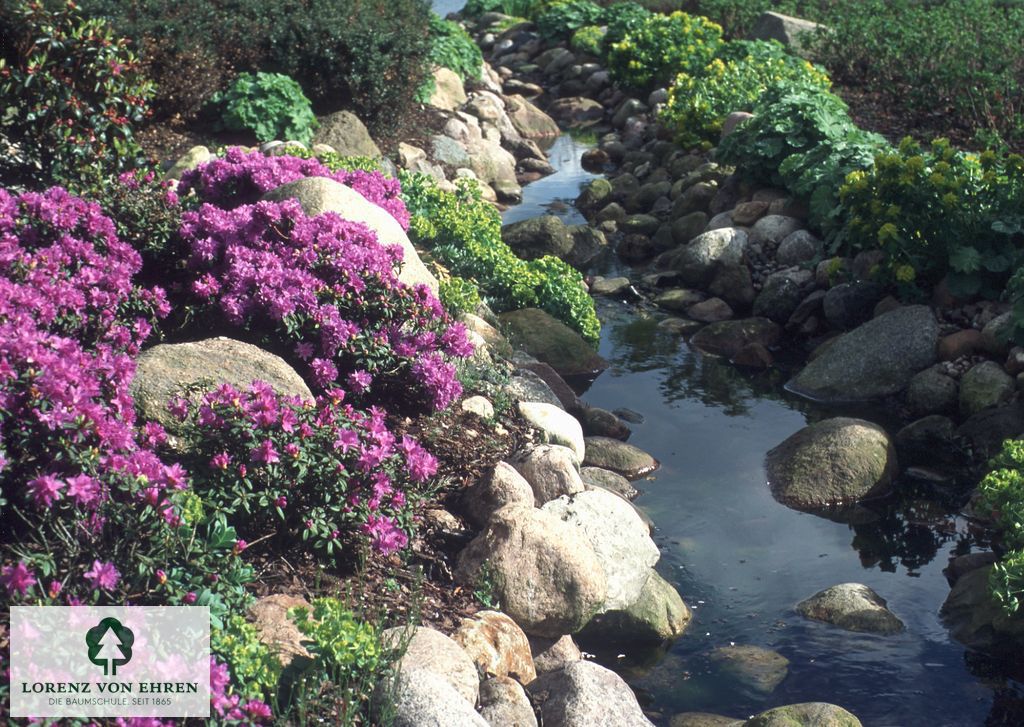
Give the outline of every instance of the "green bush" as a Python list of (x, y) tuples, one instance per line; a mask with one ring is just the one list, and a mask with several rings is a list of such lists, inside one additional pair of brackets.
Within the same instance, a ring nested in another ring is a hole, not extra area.
[(603, 19), (604, 11), (600, 6), (589, 0), (565, 0), (548, 6), (540, 12), (536, 19), (538, 29), (542, 36), (550, 40), (571, 37), (575, 31), (585, 26), (596, 25)]
[(743, 41), (726, 44), (717, 58), (695, 74), (680, 73), (669, 91), (669, 99), (661, 117), (664, 124), (674, 130), (678, 141), (685, 146), (718, 141), (725, 116), (734, 111), (751, 111), (768, 85), (791, 82), (829, 89), (830, 82), (825, 72), (807, 61), (787, 53), (782, 45), (774, 41)]
[(412, 106), (415, 92), (429, 74), (429, 3), (425, 0), (303, 0), (300, 12), (293, 4), (273, 3), (266, 0), (198, 0), (185, 4), (171, 0), (138, 0), (129, 4), (113, 0), (82, 0), (90, 14), (108, 17), (115, 27), (142, 45), (173, 53), (164, 64), (168, 74), (193, 72), (194, 61), (214, 58), (227, 69), (284, 73), (298, 83), (320, 113), (346, 108), (355, 111), (373, 131), (392, 130)]
[(621, 41), (611, 43), (608, 54), (608, 67), (614, 79), (625, 85), (638, 88), (667, 83), (680, 73), (696, 74), (712, 61), (722, 43), (722, 28), (704, 18), (676, 11), (670, 15), (651, 15), (633, 30), (627, 32)]
[(430, 60), (434, 65), (448, 68), (454, 72), (464, 81), (480, 78), (483, 60), (481, 51), (462, 25), (442, 19), (431, 11), (430, 22), (430, 37), (431, 43)]
[[(480, 78), (483, 61), (481, 50), (460, 24), (442, 19), (431, 11), (430, 22), (430, 61), (433, 66), (449, 68), (463, 81)], [(432, 76), (428, 76), (417, 91), (417, 99), (422, 103), (428, 102), (436, 87)]]
[(605, 49), (610, 48), (611, 44), (622, 41), (628, 33), (632, 32), (639, 28), (651, 17), (652, 13), (641, 5), (635, 2), (629, 1), (625, 2), (618, 2), (608, 6), (604, 10), (602, 21), (608, 29), (605, 39)]
[(105, 20), (85, 17), (71, 1), (58, 10), (50, 10), (40, 3), (18, 0), (0, 10), (0, 22), (4, 27), (5, 40), (0, 61), (0, 134), (19, 148), (17, 154), (5, 149), (0, 155), (0, 183), (50, 185), (55, 180), (69, 183), (79, 178), (87, 167), (98, 167), (110, 174), (141, 162), (141, 149), (134, 140), (133, 128), (146, 117), (153, 84), (141, 75), (138, 60), (125, 41), (117, 38)]
[(235, 614), (224, 619), (221, 627), (211, 629), (210, 650), (227, 663), (236, 683), (241, 689), (240, 695), (246, 699), (273, 700), (282, 670), (280, 661), (260, 639), (256, 627), (249, 623), (241, 615)]
[(834, 239), (844, 252), (880, 247), (887, 255), (881, 274), (899, 283), (929, 286), (946, 276), (952, 293), (962, 296), (984, 295), (998, 297), (1011, 273), (1024, 263), (1024, 249), (1019, 248), (1021, 204), (1024, 200), (1024, 159), (1018, 156), (1004, 158), (990, 151), (979, 156), (956, 150), (943, 138), (924, 148), (908, 138), (895, 151), (877, 156), (871, 170), (851, 172), (840, 191), (840, 214), (844, 224)]
[(286, 75), (259, 72), (255, 74), (245, 73), (238, 76), (227, 91), (214, 97), (211, 102), (222, 109), (220, 124), (229, 131), (252, 133), (261, 142), (278, 139), (299, 141), (309, 144), (317, 123), (309, 102), (299, 85)]
[(439, 297), (448, 312), (454, 317), (464, 313), (471, 313), (475, 311), (481, 302), (478, 287), (473, 283), (457, 276), (451, 276), (439, 282)]
[(594, 56), (601, 56), (603, 50), (603, 46), (606, 30), (596, 25), (589, 25), (576, 30), (573, 34), (570, 41), (570, 47), (578, 53), (582, 53)]
[(980, 483), (978, 489), (978, 511), (990, 514), (1001, 533), (1001, 545), (1006, 553), (994, 569), (990, 581), (992, 595), (1009, 616), (1018, 614), (1024, 601), (1024, 440), (1006, 440), (1000, 453), (990, 463), (991, 470)]
[(409, 234), (413, 241), (429, 249), (435, 257), (455, 274), (477, 285), (486, 302), (497, 312), (537, 306), (567, 324), (593, 343), (599, 339), (600, 327), (592, 300), (584, 291), (580, 274), (565, 262), (552, 257), (528, 261), (518, 258), (502, 240), (500, 215), (493, 206), (481, 199), (478, 185), (470, 180), (459, 180), (457, 194), (440, 190), (432, 179), (424, 175), (404, 173), (400, 174), (403, 199), (411, 215)]

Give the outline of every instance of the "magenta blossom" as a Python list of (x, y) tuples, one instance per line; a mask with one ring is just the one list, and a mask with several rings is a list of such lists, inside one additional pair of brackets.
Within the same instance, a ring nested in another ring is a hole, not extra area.
[(250, 460), (255, 463), (272, 464), (280, 461), (279, 455), (270, 439), (264, 441), (250, 452)]
[(102, 563), (98, 560), (94, 560), (91, 569), (84, 574), (85, 579), (91, 584), (92, 588), (100, 590), (113, 591), (116, 587), (120, 579), (120, 574), (112, 563)]
[(0, 571), (0, 581), (4, 586), (10, 595), (16, 594), (24, 596), (28, 590), (37, 582), (31, 570), (26, 567), (23, 562), (19, 562), (14, 565), (4, 566)]

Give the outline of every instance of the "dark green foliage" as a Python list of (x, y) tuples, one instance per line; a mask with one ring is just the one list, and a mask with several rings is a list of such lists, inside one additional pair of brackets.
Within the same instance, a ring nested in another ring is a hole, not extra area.
[(296, 82), (285, 75), (259, 72), (255, 74), (244, 73), (237, 77), (228, 90), (212, 98), (212, 103), (221, 108), (221, 123), (226, 130), (252, 133), (259, 142), (279, 139), (300, 141), (306, 144), (310, 141), (317, 123), (309, 102)]
[(581, 27), (598, 24), (603, 21), (604, 13), (602, 8), (589, 0), (569, 0), (548, 5), (546, 9), (542, 10), (535, 20), (542, 36), (549, 39), (555, 39), (568, 38)]
[[(119, 31), (138, 41), (147, 55), (150, 48), (161, 54), (159, 82), (180, 94), (181, 79), (199, 74), (202, 86), (179, 113), (186, 115), (210, 97), (228, 77), (228, 70), (222, 75), (206, 75), (203, 64), (235, 71), (262, 71), (284, 73), (298, 82), (317, 110), (325, 113), (347, 108), (358, 114), (374, 132), (393, 128), (413, 102), (413, 95), (429, 72), (429, 3), (424, 0), (304, 0), (287, 4), (261, 0), (197, 0), (185, 4), (172, 0), (139, 0), (129, 4), (116, 0), (83, 0), (88, 12), (109, 17)], [(161, 108), (167, 116), (176, 113), (172, 98), (160, 96)]]
[(141, 150), (133, 138), (134, 127), (146, 117), (153, 84), (142, 75), (138, 60), (125, 41), (117, 38), (103, 19), (86, 18), (71, 1), (51, 11), (42, 5), (18, 0), (0, 8), (0, 24), (5, 34), (0, 65), (0, 132), (7, 142), (19, 145), (18, 152), (0, 149), (0, 184), (33, 184), (47, 186), (57, 181), (73, 187), (90, 165), (109, 173), (132, 167), (141, 161)]

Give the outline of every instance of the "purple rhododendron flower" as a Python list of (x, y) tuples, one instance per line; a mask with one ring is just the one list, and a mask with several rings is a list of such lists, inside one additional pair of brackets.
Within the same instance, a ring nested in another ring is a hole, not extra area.
[(0, 580), (10, 595), (17, 594), (23, 597), (28, 590), (37, 582), (31, 570), (26, 567), (20, 560), (17, 564), (5, 566), (0, 570)]
[(84, 574), (85, 579), (91, 584), (92, 588), (101, 590), (112, 591), (115, 589), (120, 579), (120, 574), (112, 563), (103, 563), (98, 560), (94, 560), (91, 569)]

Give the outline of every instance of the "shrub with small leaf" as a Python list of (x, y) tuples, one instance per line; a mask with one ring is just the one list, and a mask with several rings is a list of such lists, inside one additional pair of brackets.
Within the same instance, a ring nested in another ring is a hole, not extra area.
[(570, 47), (577, 52), (599, 57), (602, 53), (604, 40), (607, 32), (599, 26), (593, 25), (588, 25), (580, 28), (573, 33), (570, 42)]
[(570, 37), (577, 30), (585, 26), (595, 25), (601, 22), (604, 12), (600, 6), (588, 0), (567, 0), (549, 5), (537, 16), (536, 21), (539, 31), (544, 38), (551, 40)]
[(87, 167), (98, 167), (110, 174), (141, 163), (142, 152), (134, 138), (134, 127), (146, 117), (154, 86), (141, 74), (139, 61), (125, 40), (116, 37), (105, 19), (84, 16), (70, 0), (59, 10), (42, 3), (17, 0), (0, 11), (4, 40), (0, 55), (0, 136), (17, 145), (17, 151), (7, 149), (0, 152), (0, 184), (48, 186), (56, 180), (74, 184)]
[(225, 92), (214, 97), (211, 103), (221, 109), (220, 127), (230, 131), (252, 133), (259, 142), (278, 139), (285, 140), (295, 140), (307, 143), (311, 140), (317, 123), (310, 104), (298, 83), (283, 74), (258, 72), (240, 74)]
[(1019, 616), (1024, 599), (1024, 440), (1006, 440), (1001, 451), (990, 463), (991, 470), (982, 480), (978, 487), (978, 513), (987, 513), (993, 520), (1000, 533), (999, 547), (1003, 555), (990, 576), (990, 587), (993, 597), (1009, 616)]

